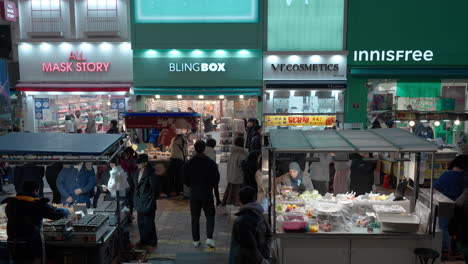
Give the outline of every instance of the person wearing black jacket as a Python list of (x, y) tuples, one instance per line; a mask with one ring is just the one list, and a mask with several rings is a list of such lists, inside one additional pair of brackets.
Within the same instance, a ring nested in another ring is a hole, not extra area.
[(8, 248), (15, 264), (38, 264), (43, 263), (44, 254), (43, 249), (42, 223), (44, 218), (55, 220), (63, 218), (69, 215), (69, 210), (65, 208), (56, 208), (48, 204), (49, 200), (45, 198), (39, 198), (39, 184), (34, 181), (24, 181), (21, 194), (17, 196), (4, 199), (1, 204), (7, 204), (5, 209), (8, 220), (7, 224)]
[(261, 154), (261, 141), (252, 141), (251, 148), (248, 155), (246, 159), (241, 162), (241, 168), (243, 172), (244, 176), (244, 179), (243, 186), (250, 186), (256, 190), (258, 188), (256, 180), (255, 175), (258, 169), (258, 160)]
[(268, 264), (270, 256), (270, 245), (272, 240), (271, 229), (264, 215), (263, 207), (257, 202), (257, 197), (255, 189), (248, 187), (244, 187), (240, 190), (239, 194), (242, 206), (238, 213), (235, 214), (237, 218), (234, 223), (232, 231), (231, 244), (230, 249), (229, 264)]
[(116, 120), (111, 120), (109, 126), (110, 124), (110, 127), (106, 133), (109, 134), (119, 134), (118, 121)]
[(149, 157), (145, 153), (138, 156), (136, 161), (138, 168), (133, 174), (132, 178), (134, 182), (135, 189), (134, 208), (137, 212), (137, 220), (140, 236), (140, 240), (137, 246), (143, 248), (156, 247), (158, 242), (155, 223), (155, 218), (157, 206), (157, 200), (159, 196), (160, 186), (160, 177), (155, 176), (154, 168), (149, 163)]
[(374, 183), (374, 170), (376, 167), (376, 163), (374, 162), (364, 160), (364, 157), (360, 154), (354, 153), (349, 155), (351, 160), (352, 160), (351, 164), (350, 181), (350, 191), (356, 192), (356, 195), (363, 195), (372, 191), (372, 187)]
[(63, 167), (63, 163), (55, 163), (47, 167), (46, 172), (46, 179), (49, 186), (53, 193), (53, 197), (52, 202), (54, 204), (60, 204), (61, 202), (61, 195), (57, 187), (57, 186), (56, 182), (59, 174)]
[[(467, 227), (468, 219), (468, 187), (464, 189), (463, 194), (456, 200), (455, 211), (454, 217), (450, 223), (449, 228), (449, 232), (451, 236), (455, 238), (459, 252), (460, 252), (464, 255), (465, 261), (468, 264), (468, 225)], [(468, 178), (468, 174), (465, 174), (465, 186)]]
[(14, 179), (13, 181), (15, 186), (16, 194), (21, 193), (22, 189), (23, 183), (27, 181), (34, 181), (38, 183), (40, 187), (39, 188), (39, 197), (43, 197), (43, 178), (45, 174), (45, 170), (43, 166), (39, 166), (28, 164), (27, 164), (23, 166), (17, 166), (14, 171)]
[(204, 153), (206, 146), (204, 141), (199, 140), (194, 145), (196, 155), (183, 166), (184, 183), (190, 188), (190, 207), (191, 213), (192, 235), (194, 246), (196, 247), (200, 246), (200, 228), (199, 224), (202, 208), (207, 219), (207, 238), (206, 242), (207, 246), (214, 248), (215, 244), (213, 237), (215, 222), (215, 206), (213, 194), (213, 190), (218, 187), (220, 176), (216, 163), (203, 153)]

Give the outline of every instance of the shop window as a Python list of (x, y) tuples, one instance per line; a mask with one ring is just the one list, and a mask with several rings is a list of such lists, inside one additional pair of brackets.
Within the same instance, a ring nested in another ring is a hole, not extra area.
[(32, 33), (61, 33), (63, 30), (63, 21), (61, 11), (61, 0), (31, 0), (31, 15)]
[(111, 34), (113, 35), (118, 33), (119, 29), (118, 9), (117, 0), (87, 0), (87, 10), (86, 31), (87, 35), (92, 35), (96, 32), (103, 34), (104, 31), (108, 33), (105, 35)]

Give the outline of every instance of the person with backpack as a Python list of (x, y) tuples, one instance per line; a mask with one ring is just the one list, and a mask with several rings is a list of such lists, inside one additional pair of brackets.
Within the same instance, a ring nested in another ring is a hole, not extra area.
[(238, 213), (235, 214), (237, 218), (234, 223), (232, 231), (229, 260), (229, 264), (268, 264), (270, 257), (270, 247), (272, 239), (271, 228), (266, 220), (262, 206), (257, 201), (257, 197), (256, 190), (251, 187), (244, 187), (240, 190), (239, 195), (242, 206)]

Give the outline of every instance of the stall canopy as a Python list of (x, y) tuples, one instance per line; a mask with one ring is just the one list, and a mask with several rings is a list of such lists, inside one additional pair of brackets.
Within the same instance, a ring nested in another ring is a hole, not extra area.
[(334, 130), (318, 131), (309, 131), (280, 129), (270, 130), (270, 147), (274, 150), (284, 152), (375, 152), (436, 152), (438, 148), (437, 145), (401, 129), (395, 128), (388, 128), (386, 129), (360, 130), (360, 131), (349, 130), (339, 131)]
[(106, 154), (117, 145), (119, 145), (123, 135), (119, 134), (79, 134), (57, 133), (11, 133), (0, 136), (0, 155), (53, 155), (76, 156), (80, 155), (95, 156), (100, 156)]

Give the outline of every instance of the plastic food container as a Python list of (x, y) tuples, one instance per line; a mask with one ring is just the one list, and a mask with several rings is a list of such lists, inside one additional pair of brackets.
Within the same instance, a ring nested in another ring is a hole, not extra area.
[(304, 216), (300, 215), (290, 214), (285, 216), (286, 220), (284, 221), (282, 225), (283, 229), (285, 232), (294, 233), (302, 233), (306, 232), (307, 224), (305, 220)]
[(373, 205), (373, 208), (375, 212), (381, 215), (386, 214), (405, 214), (406, 212), (406, 210), (400, 205)]
[(381, 227), (383, 232), (409, 233), (414, 233), (418, 231), (420, 224), (420, 220), (418, 216), (414, 215), (409, 215), (387, 214), (378, 214), (377, 216), (379, 223), (380, 221)]

